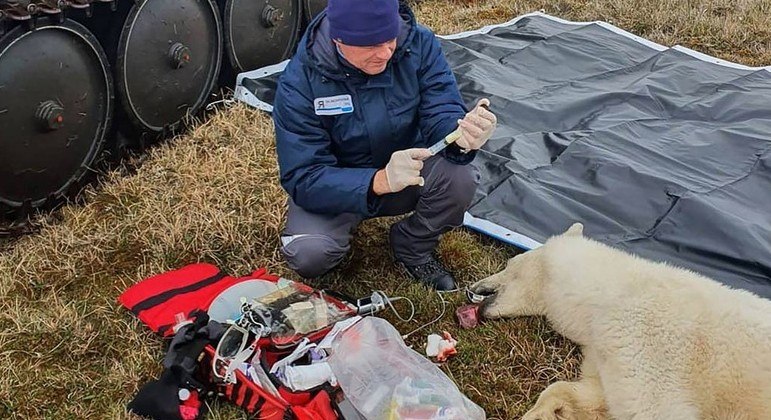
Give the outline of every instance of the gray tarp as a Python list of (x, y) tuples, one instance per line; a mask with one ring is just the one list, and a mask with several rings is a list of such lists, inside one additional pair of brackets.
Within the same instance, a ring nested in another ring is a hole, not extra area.
[[(478, 97), (488, 96), (499, 119), (498, 130), (474, 162), (483, 172), (483, 180), (465, 223), (502, 240), (528, 248), (565, 229), (574, 221), (583, 222), (587, 236), (648, 258), (692, 269), (731, 286), (744, 288), (771, 299), (771, 71), (726, 63), (682, 48), (666, 48), (633, 36), (605, 23), (577, 24), (534, 13), (498, 27), (445, 37), (442, 45), (467, 103), (473, 104)], [(238, 98), (268, 110), (272, 101), (277, 67), (239, 76)]]

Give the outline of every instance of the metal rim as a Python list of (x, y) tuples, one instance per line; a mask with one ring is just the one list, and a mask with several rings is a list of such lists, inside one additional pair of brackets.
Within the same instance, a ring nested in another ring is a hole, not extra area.
[[(320, 3), (322, 0), (303, 0), (303, 15), (307, 26), (312, 20), (315, 16), (312, 9), (314, 9), (310, 6), (314, 3)], [(324, 1), (326, 7), (327, 1)], [(317, 15), (320, 11), (316, 13)]]
[[(104, 123), (100, 125), (95, 135), (95, 139), (80, 166), (57, 190), (52, 192), (46, 197), (34, 200), (16, 201), (10, 200), (0, 197), (0, 204), (16, 209), (28, 206), (32, 208), (38, 208), (47, 205), (52, 200), (58, 200), (65, 196), (74, 186), (79, 186), (87, 172), (91, 170), (91, 166), (97, 161), (107, 140), (107, 134), (111, 126), (114, 107), (114, 101), (113, 82), (107, 57), (96, 37), (84, 26), (67, 18), (61, 22), (54, 22), (52, 18), (38, 18), (34, 30), (30, 30), (23, 25), (19, 25), (7, 32), (0, 39), (0, 59), (16, 43), (27, 37), (45, 30), (64, 30), (83, 40), (101, 66), (105, 91), (105, 114)], [(3, 46), (7, 41), (8, 45)]]
[[(122, 105), (134, 125), (146, 131), (161, 133), (167, 130), (173, 131), (183, 122), (184, 116), (175, 121), (171, 121), (163, 126), (157, 126), (143, 119), (136, 107), (126, 84), (128, 78), (126, 62), (128, 55), (129, 42), (136, 22), (143, 8), (152, 1), (164, 1), (162, 0), (141, 0), (132, 6), (120, 35), (116, 60), (116, 71), (121, 72), (117, 78), (118, 94)], [(193, 114), (200, 110), (206, 102), (208, 97), (215, 87), (220, 69), (220, 64), (222, 57), (222, 43), (223, 37), (218, 7), (210, 0), (203, 0), (204, 4), (208, 6), (215, 24), (216, 32), (215, 53), (213, 59), (214, 65), (208, 78), (195, 104), (188, 108), (189, 113)]]
[[(242, 72), (254, 69), (246, 68), (241, 62), (235, 49), (233, 27), (232, 23), (234, 16), (234, 4), (236, 0), (226, 0), (223, 24), (225, 31), (225, 42), (228, 58), (232, 68), (237, 72)], [(303, 10), (302, 4), (300, 0), (292, 0), (292, 4), (297, 12), (294, 18), (293, 24), (294, 30), (291, 35), (290, 39), (280, 57), (279, 62), (289, 57), (292, 53), (299, 39)], [(267, 5), (270, 3), (266, 0), (264, 3)]]

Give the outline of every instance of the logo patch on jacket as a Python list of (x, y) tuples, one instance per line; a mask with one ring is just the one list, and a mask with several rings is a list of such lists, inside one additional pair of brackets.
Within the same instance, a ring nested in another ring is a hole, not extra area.
[(353, 112), (353, 104), (351, 96), (346, 94), (347, 95), (340, 95), (329, 97), (323, 97), (314, 99), (315, 114), (327, 116), (332, 115), (338, 115)]

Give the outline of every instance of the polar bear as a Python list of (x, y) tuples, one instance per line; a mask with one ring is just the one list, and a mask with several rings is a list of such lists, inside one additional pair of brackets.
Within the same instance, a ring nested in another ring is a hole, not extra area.
[(746, 291), (731, 289), (699, 274), (665, 264), (648, 261), (584, 237), (582, 224), (575, 224), (563, 234), (549, 239), (543, 246), (512, 258), (503, 271), (477, 282), (470, 288), (473, 292), (488, 295), (480, 312), (487, 319), (536, 315), (545, 316), (556, 331), (581, 346), (583, 357), (580, 380), (576, 382), (556, 382), (542, 391), (535, 405), (525, 416), (527, 420), (572, 419), (771, 419), (771, 302)]

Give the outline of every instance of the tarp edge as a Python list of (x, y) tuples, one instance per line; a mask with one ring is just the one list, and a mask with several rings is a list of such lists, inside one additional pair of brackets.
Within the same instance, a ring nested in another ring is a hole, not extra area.
[(246, 88), (243, 86), (242, 82), (244, 78), (248, 78), (253, 79), (265, 77), (284, 71), (290, 60), (288, 59), (279, 63), (271, 65), (247, 72), (241, 73), (237, 76), (236, 87), (234, 94), (235, 99), (239, 100), (258, 109), (271, 113), (273, 109), (273, 105), (259, 99)]
[(496, 28), (507, 27), (515, 24), (524, 18), (536, 16), (546, 18), (562, 24), (578, 26), (583, 26), (596, 24), (606, 29), (624, 36), (655, 50), (663, 51), (669, 48), (662, 45), (633, 34), (604, 21), (580, 22), (569, 21), (555, 16), (550, 15), (540, 11), (536, 11), (519, 16), (509, 21), (500, 24), (488, 25), (476, 30), (462, 32), (449, 35), (436, 35), (440, 38), (445, 39), (458, 39), (480, 34), (485, 34)]
[(674, 50), (682, 52), (700, 60), (723, 66), (745, 70), (765, 70), (771, 72), (771, 66), (761, 67), (753, 67), (740, 64), (721, 59), (680, 45), (676, 45), (671, 48)]
[(478, 218), (466, 212), (464, 216), (463, 225), (467, 227), (492, 237), (501, 241), (525, 250), (529, 250), (541, 247), (541, 243), (533, 239), (484, 219)]

